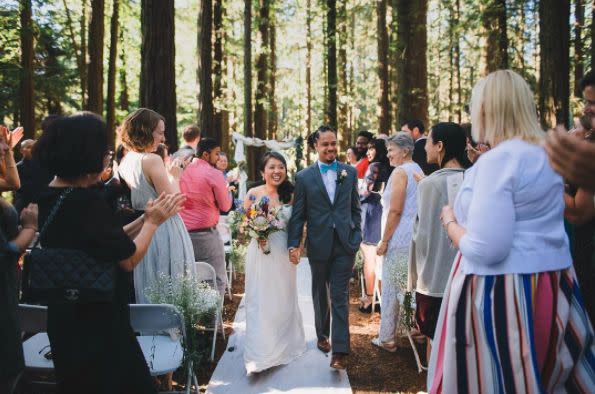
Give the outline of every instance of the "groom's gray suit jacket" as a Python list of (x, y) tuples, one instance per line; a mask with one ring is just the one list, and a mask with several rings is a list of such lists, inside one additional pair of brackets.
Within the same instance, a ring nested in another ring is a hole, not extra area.
[(357, 173), (353, 167), (338, 163), (337, 182), (334, 201), (331, 202), (321, 176), (317, 161), (313, 165), (299, 172), (296, 176), (293, 211), (288, 227), (288, 248), (298, 247), (302, 236), (303, 226), (307, 221), (307, 238), (306, 242), (308, 258), (312, 260), (323, 261), (330, 258), (333, 246), (334, 233), (335, 231), (345, 250), (354, 255), (359, 248), (361, 241), (361, 214), (360, 201), (357, 189)]

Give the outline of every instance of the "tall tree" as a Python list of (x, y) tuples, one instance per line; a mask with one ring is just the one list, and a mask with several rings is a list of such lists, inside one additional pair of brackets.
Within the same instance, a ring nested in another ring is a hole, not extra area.
[(141, 0), (141, 28), (142, 36), (141, 57), (140, 106), (152, 109), (165, 117), (165, 129), (166, 140), (171, 152), (175, 152), (178, 147), (176, 112), (175, 56), (175, 49), (174, 0)]
[(129, 110), (129, 98), (127, 77), (126, 56), (126, 52), (124, 46), (124, 27), (120, 31), (119, 37), (121, 49), (120, 50), (120, 62), (121, 66), (119, 69), (119, 82), (120, 90), (119, 101), (118, 105), (121, 110), (128, 112)]
[[(71, 13), (68, 4), (67, 0), (63, 0), (62, 4), (66, 12), (67, 22), (67, 26), (72, 45), (75, 55), (76, 59), (77, 67), (79, 73), (81, 96), (81, 107), (84, 107), (84, 100), (86, 88), (86, 81), (85, 77), (86, 73), (86, 63), (82, 51), (77, 42), (76, 35), (74, 29), (74, 25)], [(83, 16), (84, 12), (85, 4), (83, 4)]]
[(81, 58), (82, 64), (82, 68), (80, 71), (81, 97), (81, 108), (87, 108), (87, 94), (88, 82), (87, 75), (88, 77), (87, 58), (88, 53), (87, 44), (87, 22), (86, 18), (87, 14), (87, 0), (82, 0), (82, 11), (80, 23)]
[[(257, 76), (257, 81), (255, 93), (254, 128), (254, 137), (265, 140), (267, 137), (267, 125), (268, 119), (267, 115), (268, 97), (268, 79), (269, 37), (270, 0), (259, 0), (258, 29), (259, 39), (260, 45), (255, 65), (255, 69)], [(260, 163), (260, 158), (266, 149), (262, 147), (260, 148), (252, 148), (254, 153), (253, 159), (255, 163)], [(253, 179), (257, 179), (260, 175), (255, 171), (253, 174)]]
[(570, 30), (569, 22), (570, 14), (570, 0), (542, 0), (539, 4), (539, 19), (540, 29), (539, 33), (540, 45), (540, 66), (539, 99), (540, 119), (543, 127), (548, 128), (560, 123), (566, 125), (569, 121), (569, 52)]
[(327, 68), (328, 102), (326, 112), (328, 124), (335, 129), (337, 129), (337, 55), (336, 24), (337, 15), (336, 0), (327, 0), (326, 36)]
[(224, 142), (226, 131), (223, 130), (223, 119), (225, 111), (220, 107), (223, 100), (223, 87), (222, 83), (223, 79), (223, 43), (224, 37), (223, 18), (225, 11), (224, 4), (224, 0), (215, 0), (213, 10), (213, 27), (214, 31), (213, 60), (213, 101), (217, 104), (214, 109), (213, 127), (217, 132), (220, 137), (219, 141), (222, 145), (222, 149), (227, 148)]
[(271, 0), (271, 3), (269, 13), (269, 46), (270, 50), (269, 67), (268, 74), (269, 72), (269, 101), (268, 124), (268, 139), (277, 139), (277, 129), (278, 125), (277, 118), (276, 89), (276, 81), (277, 67), (276, 50), (277, 46), (276, 37), (276, 10), (275, 1)]
[(348, 38), (347, 27), (348, 23), (347, 16), (347, 4), (348, 0), (340, 1), (338, 12), (338, 29), (337, 33), (338, 45), (338, 107), (338, 132), (340, 147), (342, 152), (346, 152), (350, 143), (351, 135), (351, 131), (348, 125), (348, 111), (349, 107), (348, 94), (348, 74), (347, 69), (348, 65), (347, 54)]
[(486, 44), (484, 47), (484, 53), (486, 69), (486, 74), (499, 69), (504, 69), (508, 68), (508, 44), (507, 29), (506, 0), (484, 0), (482, 16), (482, 23), (486, 36)]
[(462, 100), (462, 94), (461, 71), (461, 54), (460, 37), (460, 33), (459, 22), (461, 17), (460, 6), (460, 0), (455, 0), (455, 16), (457, 23), (455, 26), (454, 59), (454, 64), (457, 83), (457, 106), (456, 110), (457, 118), (457, 122), (460, 123), (462, 122), (462, 111), (463, 107)]
[(115, 143), (115, 89), (117, 66), (119, 30), (119, 0), (113, 0), (113, 7), (110, 26), (110, 38), (109, 61), (108, 72), (106, 117), (108, 128), (108, 144), (113, 150)]
[(312, 54), (312, 8), (311, 0), (307, 0), (306, 19), (306, 67), (306, 98), (307, 102), (306, 123), (307, 136), (312, 132), (312, 80), (311, 82)]
[(427, 32), (426, 23), (428, 0), (421, 0), (412, 2), (407, 0), (398, 0), (398, 33), (397, 48), (399, 61), (397, 67), (399, 91), (398, 102), (398, 125), (402, 124), (411, 119), (419, 119), (427, 125), (428, 121), (427, 61)]
[(591, 71), (595, 71), (595, 21), (595, 0), (592, 0), (591, 15), (592, 13), (591, 22)]
[[(390, 91), (389, 95), (391, 104), (391, 118), (392, 122), (396, 122), (398, 118), (398, 85), (397, 64), (399, 63), (397, 46), (398, 26), (398, 4), (399, 0), (391, 0), (391, 15), (389, 45), (389, 69)], [(400, 130), (399, 125), (396, 125), (394, 130)]]
[(244, 0), (244, 35), (243, 39), (244, 55), (244, 70), (243, 74), (244, 80), (244, 135), (251, 137), (253, 136), (252, 120), (252, 57), (251, 53), (252, 49), (251, 37), (252, 23), (252, 0)]
[(389, 92), (390, 88), (389, 81), (389, 70), (388, 59), (389, 41), (386, 22), (387, 4), (387, 0), (376, 0), (377, 28), (377, 42), (378, 64), (378, 75), (380, 83), (379, 100), (379, 105), (380, 109), (379, 116), (379, 133), (386, 134), (390, 134), (390, 111)]
[(21, 27), (20, 31), (21, 49), (21, 70), (20, 93), (20, 117), (21, 123), (24, 128), (25, 138), (34, 138), (35, 132), (35, 111), (34, 92), (33, 77), (34, 73), (33, 66), (33, 29), (31, 0), (20, 0), (20, 17)]
[(89, 28), (89, 39), (88, 37), (89, 51), (88, 82), (88, 99), (86, 109), (96, 113), (102, 115), (103, 111), (103, 59), (104, 37), (104, 0), (91, 0), (91, 18)]
[(582, 97), (582, 92), (580, 88), (580, 81), (583, 77), (584, 71), (583, 60), (584, 62), (583, 47), (583, 41), (582, 34), (584, 23), (584, 5), (582, 0), (575, 0), (575, 25), (574, 48), (574, 93), (575, 97)]
[(212, 39), (213, 7), (212, 0), (201, 0), (198, 18), (198, 63), (197, 74), (199, 85), (198, 115), (200, 128), (203, 135), (216, 139), (221, 144), (221, 135), (220, 130), (216, 130), (214, 126), (213, 93), (212, 74), (213, 70), (212, 61)]

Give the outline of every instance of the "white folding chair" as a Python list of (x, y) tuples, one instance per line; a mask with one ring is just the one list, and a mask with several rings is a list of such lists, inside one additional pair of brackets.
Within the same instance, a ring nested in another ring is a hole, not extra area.
[(228, 294), (228, 298), (231, 300), (233, 299), (232, 288), (233, 280), (232, 280), (235, 276), (233, 269), (233, 263), (230, 261), (229, 256), (231, 252), (231, 243), (232, 239), (231, 234), (231, 229), (228, 223), (228, 216), (224, 215), (221, 215), (217, 227), (218, 232), (222, 240), (224, 245), (224, 249), (226, 265), (226, 271), (228, 279), (226, 289)]
[[(175, 339), (170, 335), (164, 334), (167, 330), (178, 329), (185, 341), (187, 333), (186, 334), (183, 316), (175, 306), (167, 304), (130, 304), (130, 323), (133, 330), (142, 334), (136, 337), (144, 356), (152, 376), (165, 375), (178, 369), (183, 363), (183, 348), (179, 337)], [(195, 385), (195, 393), (199, 394), (199, 387), (196, 375), (194, 374), (192, 362), (188, 362), (186, 393), (190, 394), (191, 384)]]
[[(207, 263), (203, 262), (194, 262), (193, 273), (196, 280), (212, 285), (213, 290), (217, 288), (216, 283), (216, 273), (213, 267)], [(224, 340), (225, 340), (225, 334), (223, 324), (222, 312), (223, 306), (223, 297), (221, 297), (217, 305), (217, 309), (215, 315), (215, 319), (213, 327), (205, 327), (206, 330), (213, 330), (213, 337), (211, 353), (211, 361), (215, 360), (214, 359), (216, 340), (219, 327)]]
[[(18, 311), (21, 329), (22, 333), (35, 334), (23, 342), (23, 349), (26, 375), (45, 375), (54, 372), (54, 365), (51, 357), (45, 357), (51, 353), (49, 339), (47, 333), (47, 306), (19, 304)], [(45, 380), (41, 381), (29, 379), (29, 383), (36, 386), (55, 386), (55, 382)]]

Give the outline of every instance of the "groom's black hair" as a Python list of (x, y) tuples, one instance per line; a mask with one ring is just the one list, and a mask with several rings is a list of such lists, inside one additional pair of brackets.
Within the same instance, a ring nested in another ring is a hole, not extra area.
[(287, 171), (287, 165), (285, 157), (279, 153), (274, 151), (269, 151), (264, 154), (261, 160), (259, 170), (263, 173), (269, 159), (273, 158), (283, 163), (286, 170), (286, 178), (279, 186), (277, 191), (279, 195), (279, 200), (284, 203), (287, 204), (291, 202), (292, 196), (294, 189), (293, 184), (289, 181)]
[(335, 134), (336, 136), (337, 132), (331, 126), (325, 125), (321, 125), (319, 128), (308, 136), (307, 141), (308, 147), (313, 150), (315, 149), (315, 145), (316, 141), (320, 138), (320, 134), (326, 132), (331, 132)]

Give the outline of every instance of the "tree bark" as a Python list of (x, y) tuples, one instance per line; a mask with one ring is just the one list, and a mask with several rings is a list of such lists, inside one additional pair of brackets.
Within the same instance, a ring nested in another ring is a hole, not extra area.
[(87, 0), (82, 0), (82, 12), (80, 24), (81, 55), (82, 67), (80, 71), (81, 97), (81, 108), (87, 108), (87, 89), (88, 81), (87, 77), (88, 75), (87, 52), (88, 54), (87, 45), (87, 23), (86, 19), (87, 11)]
[[(306, 89), (307, 108), (306, 119), (306, 125), (307, 135), (311, 134), (312, 130), (312, 94), (311, 71), (312, 47), (312, 31), (311, 27), (312, 21), (312, 17), (311, 0), (307, 0), (306, 35), (307, 33), (306, 40)], [(305, 156), (308, 158), (309, 154)]]
[(108, 143), (112, 151), (115, 146), (115, 87), (117, 67), (117, 58), (118, 54), (117, 49), (119, 32), (119, 0), (113, 0), (113, 8), (111, 20), (110, 33), (109, 63), (108, 70), (107, 93), (106, 119), (108, 128)]
[(223, 121), (224, 111), (222, 107), (223, 93), (222, 83), (223, 79), (223, 48), (224, 32), (223, 23), (224, 7), (223, 0), (214, 0), (213, 17), (214, 40), (213, 55), (213, 102), (215, 102), (213, 118), (213, 126), (217, 133), (220, 137), (219, 141), (224, 149), (224, 142)]
[(31, 0), (20, 0), (20, 19), (21, 27), (20, 31), (21, 49), (21, 66), (20, 97), (20, 122), (24, 129), (25, 138), (29, 139), (33, 139), (35, 135), (35, 108), (34, 93), (33, 76), (34, 72), (33, 67), (34, 50), (33, 45), (33, 33), (32, 10)]
[(129, 96), (128, 89), (127, 76), (126, 55), (124, 47), (124, 30), (122, 27), (119, 32), (119, 38), (121, 46), (120, 53), (120, 60), (121, 66), (119, 70), (120, 93), (119, 98), (119, 108), (124, 111), (129, 112)]
[(486, 68), (485, 75), (499, 69), (504, 69), (508, 68), (508, 43), (506, 17), (506, 0), (486, 0), (484, 6), (481, 18), (483, 27), (486, 35), (486, 45), (484, 45), (484, 55)]
[[(269, 43), (269, 34), (270, 0), (259, 0), (258, 30), (260, 46), (256, 61), (255, 67), (257, 76), (257, 82), (255, 94), (254, 127), (254, 137), (267, 140), (267, 124), (268, 120), (267, 115), (268, 95), (268, 75)], [(256, 166), (260, 163), (261, 157), (265, 151), (264, 147), (252, 148), (254, 155), (253, 160)], [(260, 179), (260, 173), (255, 170), (252, 179)]]
[(343, 0), (340, 4), (338, 12), (338, 87), (338, 126), (337, 130), (340, 147), (340, 152), (346, 152), (350, 142), (351, 131), (348, 125), (348, 94), (347, 53), (348, 38), (347, 29), (347, 0)]
[(244, 3), (244, 78), (244, 135), (248, 137), (253, 137), (252, 118), (252, 57), (251, 52), (252, 48), (251, 39), (252, 11), (252, 0), (245, 0)]
[(88, 95), (87, 110), (103, 115), (103, 59), (104, 37), (104, 0), (91, 0), (92, 11), (91, 12), (91, 19), (89, 29), (89, 56), (88, 79)]
[[(389, 67), (390, 89), (391, 119), (392, 123), (396, 122), (398, 118), (398, 74), (397, 65), (399, 61), (398, 56), (397, 44), (398, 34), (398, 0), (391, 0), (391, 17), (389, 43)], [(400, 125), (396, 124), (394, 130), (391, 126), (391, 130), (395, 131), (400, 130)]]
[(580, 88), (580, 81), (583, 77), (584, 72), (583, 59), (584, 55), (582, 34), (584, 23), (584, 5), (582, 0), (575, 0), (575, 26), (574, 49), (574, 96), (580, 98), (582, 97), (582, 92)]
[(570, 30), (569, 22), (570, 12), (570, 0), (542, 0), (539, 4), (539, 18), (540, 30), (539, 34), (540, 44), (540, 80), (539, 84), (540, 90), (539, 100), (540, 118), (543, 127), (548, 128), (560, 124), (567, 125), (569, 120), (569, 52)]
[(220, 130), (216, 130), (214, 126), (213, 95), (212, 72), (213, 72), (212, 61), (212, 25), (213, 21), (212, 14), (212, 0), (201, 0), (201, 3), (198, 18), (198, 43), (197, 47), (198, 53), (198, 61), (197, 74), (199, 85), (198, 116), (200, 128), (203, 136), (213, 138), (221, 144), (221, 139)]
[[(76, 39), (76, 35), (74, 29), (72, 17), (66, 0), (63, 0), (63, 6), (66, 12), (67, 22), (67, 26), (72, 45), (75, 53), (77, 67), (79, 74), (79, 80), (82, 100), (84, 100), (84, 94), (86, 87), (86, 82), (84, 77), (86, 64), (81, 49), (78, 44)], [(81, 108), (83, 108), (83, 103), (81, 103)], [(84, 7), (83, 9), (83, 16), (84, 14)]]
[(460, 0), (456, 0), (455, 5), (455, 11), (457, 23), (455, 31), (455, 40), (454, 55), (455, 69), (457, 84), (457, 106), (456, 110), (457, 118), (457, 122), (460, 124), (462, 121), (462, 106), (463, 108), (462, 99), (461, 67), (460, 60), (461, 60), (460, 39), (460, 30), (458, 24), (460, 20), (461, 16), (460, 9)]
[(592, 0), (591, 11), (592, 16), (591, 19), (592, 22), (591, 25), (591, 71), (595, 71), (595, 23), (592, 21), (595, 21), (595, 0)]
[(337, 9), (336, 8), (336, 0), (327, 0), (327, 24), (326, 28), (327, 46), (326, 45), (327, 56), (328, 105), (326, 109), (327, 119), (328, 123), (332, 128), (337, 129), (337, 55), (336, 24)]
[(175, 54), (174, 0), (141, 0), (141, 28), (142, 36), (141, 59), (140, 102), (141, 106), (151, 109), (161, 114), (165, 118), (166, 140), (171, 152), (175, 152), (178, 147), (176, 112)]
[(387, 0), (376, 0), (377, 28), (378, 77), (380, 82), (380, 88), (378, 101), (379, 105), (379, 128), (378, 132), (382, 134), (389, 134), (390, 128), (390, 112), (389, 91), (390, 87), (389, 82), (388, 51), (389, 47), (389, 43), (386, 20), (387, 6)]
[(277, 139), (277, 130), (278, 126), (277, 121), (276, 87), (276, 75), (277, 71), (276, 52), (276, 19), (275, 15), (276, 11), (274, 0), (271, 0), (271, 3), (269, 13), (269, 46), (270, 50), (269, 71), (269, 102), (268, 125), (268, 139)]
[(426, 27), (427, 9), (427, 0), (421, 0), (413, 2), (406, 0), (398, 0), (398, 54), (399, 62), (397, 66), (399, 91), (398, 108), (398, 124), (400, 125), (412, 119), (420, 119), (426, 126), (428, 123), (427, 63), (427, 31)]

